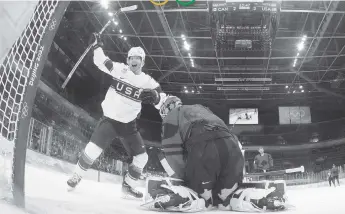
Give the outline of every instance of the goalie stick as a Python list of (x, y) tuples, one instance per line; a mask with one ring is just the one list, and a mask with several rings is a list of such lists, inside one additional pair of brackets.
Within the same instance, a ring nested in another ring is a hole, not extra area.
[[(70, 72), (69, 74), (62, 85), (62, 89), (64, 89), (68, 83), (72, 76), (75, 72), (77, 68), (86, 55), (94, 45), (95, 44), (90, 44), (81, 56)], [(120, 12), (124, 12), (136, 10), (137, 9), (137, 5), (133, 5), (131, 6), (122, 8), (115, 13), (114, 16)], [(100, 31), (98, 34), (101, 35), (104, 31), (111, 23), (114, 20), (112, 19), (108, 21)]]
[(280, 175), (292, 173), (298, 172), (302, 172), (303, 174), (304, 170), (304, 166), (299, 167), (295, 168), (294, 168), (282, 170), (272, 171), (259, 173), (255, 173), (245, 174), (244, 177), (254, 177), (258, 176), (273, 175)]

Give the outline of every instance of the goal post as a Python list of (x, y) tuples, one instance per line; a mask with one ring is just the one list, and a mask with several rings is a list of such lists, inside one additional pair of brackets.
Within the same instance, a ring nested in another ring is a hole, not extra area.
[(0, 65), (0, 127), (1, 135), (10, 141), (14, 141), (12, 173), (12, 190), (14, 202), (17, 206), (25, 207), (25, 167), (27, 143), (29, 130), (30, 120), (35, 97), (40, 77), (47, 59), (50, 48), (61, 20), (70, 1), (39, 1), (29, 22), (21, 35), (16, 41)]

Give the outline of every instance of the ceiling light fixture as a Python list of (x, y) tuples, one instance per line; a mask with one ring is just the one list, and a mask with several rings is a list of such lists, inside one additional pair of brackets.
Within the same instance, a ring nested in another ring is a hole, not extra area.
[(302, 42), (297, 45), (297, 50), (300, 51), (304, 49), (304, 43)]
[(303, 35), (302, 40), (303, 42), (306, 41), (307, 37), (306, 35)]
[(190, 46), (185, 40), (184, 42), (184, 47), (186, 50), (190, 50)]
[(101, 2), (100, 2), (103, 8), (108, 9), (109, 7), (109, 0), (101, 0)]

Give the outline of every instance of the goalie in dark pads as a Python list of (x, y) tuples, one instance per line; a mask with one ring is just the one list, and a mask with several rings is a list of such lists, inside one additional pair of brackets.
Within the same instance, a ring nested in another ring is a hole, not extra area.
[(275, 188), (261, 189), (242, 184), (243, 176), (244, 158), (241, 150), (241, 146), (236, 136), (232, 134), (224, 122), (207, 108), (201, 105), (182, 105), (180, 98), (173, 96), (169, 96), (162, 105), (160, 109), (160, 113), (163, 119), (162, 142), (162, 152), (159, 159), (170, 178), (149, 178), (147, 182), (147, 189), (144, 207), (155, 210), (189, 212), (194, 212), (203, 210), (210, 205), (215, 206), (224, 210), (245, 211), (255, 212), (256, 211), (261, 211), (265, 208), (269, 210), (282, 209), (284, 200), (275, 194)]

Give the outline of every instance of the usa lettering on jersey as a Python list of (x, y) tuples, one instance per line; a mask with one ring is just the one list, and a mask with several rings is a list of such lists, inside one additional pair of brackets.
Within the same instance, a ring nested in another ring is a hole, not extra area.
[(140, 92), (140, 88), (134, 86), (120, 80), (114, 77), (111, 86), (111, 87), (115, 89), (118, 94), (125, 97), (137, 102), (141, 102), (139, 99)]

